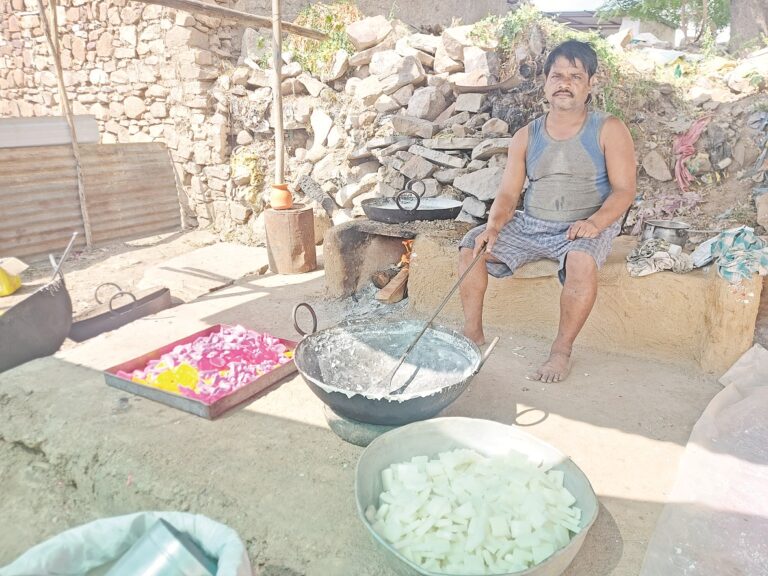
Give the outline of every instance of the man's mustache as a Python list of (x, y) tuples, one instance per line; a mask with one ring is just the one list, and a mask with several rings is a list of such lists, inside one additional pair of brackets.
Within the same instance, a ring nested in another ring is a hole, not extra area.
[(566, 90), (562, 90), (555, 92), (554, 96), (555, 95), (565, 94), (572, 97), (573, 95), (570, 91)]

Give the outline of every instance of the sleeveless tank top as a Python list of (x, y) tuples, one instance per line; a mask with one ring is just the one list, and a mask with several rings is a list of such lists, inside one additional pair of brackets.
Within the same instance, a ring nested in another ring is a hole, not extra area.
[(604, 154), (599, 145), (600, 132), (608, 114), (600, 111), (589, 111), (583, 125), (577, 134), (566, 140), (556, 140), (550, 137), (545, 128), (546, 114), (530, 123), (526, 159), (526, 173), (529, 183), (524, 198), (525, 212), (539, 219), (571, 222), (588, 218), (598, 210), (611, 192)]

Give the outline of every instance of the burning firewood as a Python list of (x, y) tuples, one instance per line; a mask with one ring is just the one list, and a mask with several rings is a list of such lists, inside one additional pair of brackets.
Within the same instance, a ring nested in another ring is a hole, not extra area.
[(398, 268), (388, 268), (388, 269), (376, 272), (371, 276), (371, 280), (374, 285), (379, 289), (384, 288), (392, 279), (398, 272)]
[(405, 265), (390, 282), (383, 288), (379, 290), (375, 297), (378, 300), (387, 303), (395, 303), (400, 301), (405, 297), (409, 268)]

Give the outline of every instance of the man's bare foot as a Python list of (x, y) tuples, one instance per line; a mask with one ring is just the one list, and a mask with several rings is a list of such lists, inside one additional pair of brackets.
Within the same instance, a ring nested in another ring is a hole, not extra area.
[(563, 352), (552, 351), (548, 359), (535, 373), (528, 376), (528, 379), (535, 380), (547, 383), (558, 382), (563, 380), (568, 376), (571, 366), (570, 354)]
[(482, 328), (476, 331), (464, 328), (463, 335), (473, 341), (477, 346), (481, 346), (485, 344), (485, 339), (484, 334)]

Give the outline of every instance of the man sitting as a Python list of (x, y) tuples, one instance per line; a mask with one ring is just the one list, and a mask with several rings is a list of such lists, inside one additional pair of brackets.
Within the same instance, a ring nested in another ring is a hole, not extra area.
[[(598, 57), (589, 44), (570, 39), (555, 48), (546, 59), (544, 92), (550, 111), (514, 133), (508, 152), (508, 158), (498, 194), (492, 205), (487, 224), (472, 229), (460, 243), (459, 273), (463, 273), (485, 244), (485, 266), (475, 265), (460, 287), (465, 320), (463, 333), (479, 345), (485, 342), (482, 318), (483, 302), (489, 276), (507, 277), (525, 263), (544, 258), (559, 261), (559, 277), (562, 284), (559, 328), (546, 362), (529, 378), (546, 382), (559, 382), (569, 373), (572, 345), (593, 307), (597, 291), (597, 270), (605, 262), (614, 238), (620, 233), (620, 219), (634, 200), (636, 189), (636, 165), (633, 142), (626, 126), (617, 118), (589, 107)], [(515, 211), (527, 177), (528, 183), (522, 212)]]

